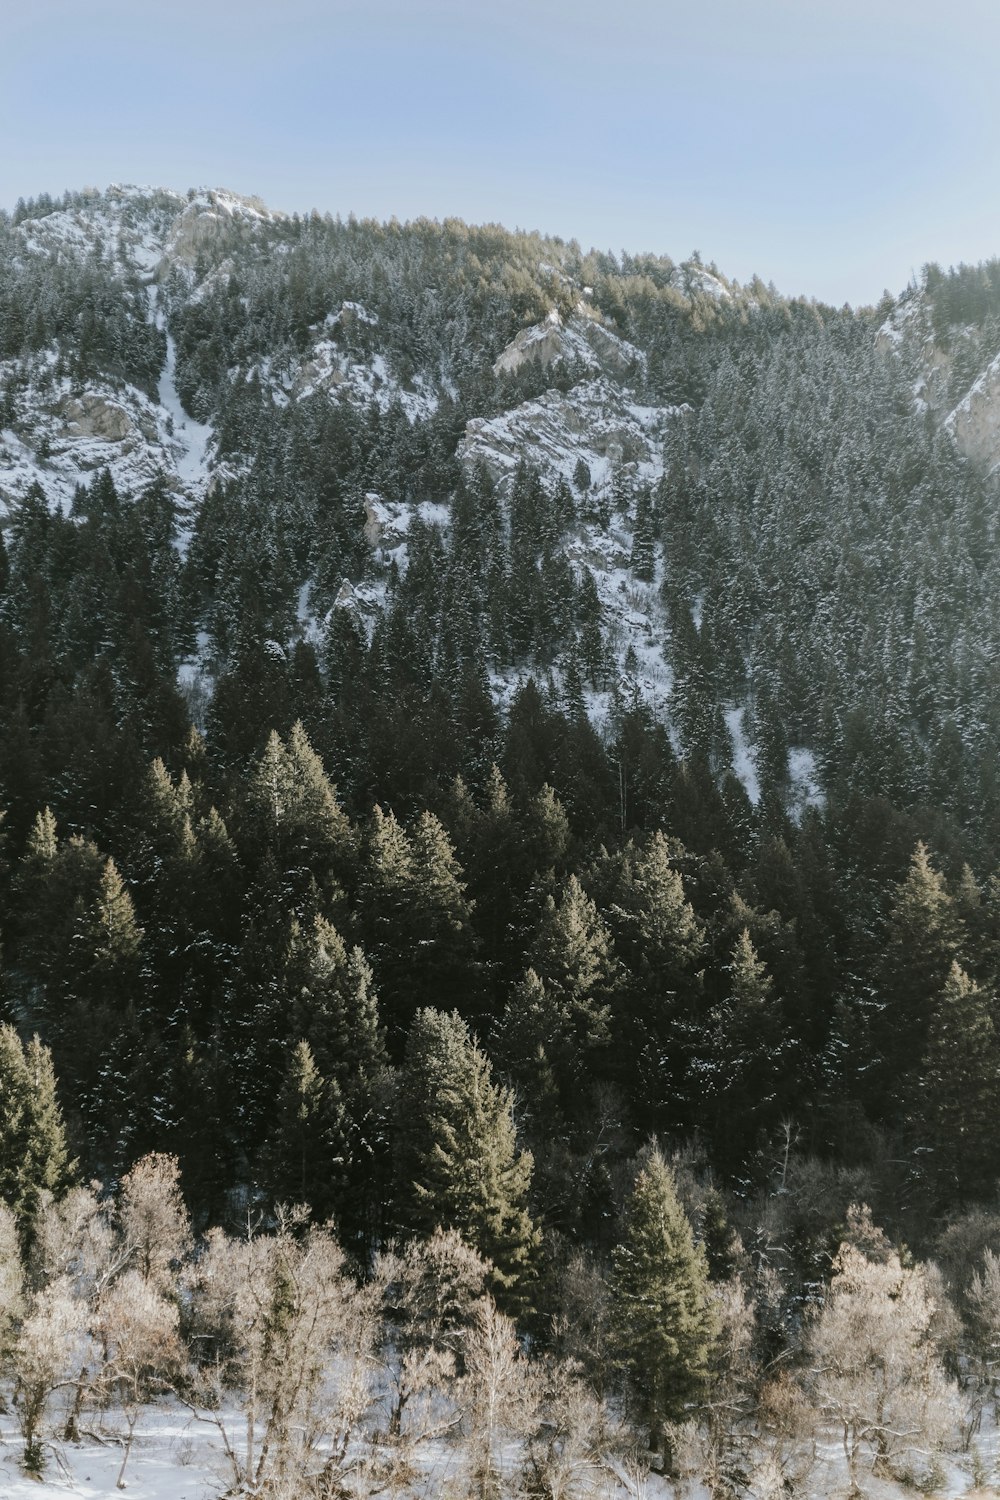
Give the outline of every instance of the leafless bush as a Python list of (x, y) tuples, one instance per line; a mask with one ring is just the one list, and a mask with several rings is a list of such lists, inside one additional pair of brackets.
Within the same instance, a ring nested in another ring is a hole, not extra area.
[[(219, 1433), (233, 1489), (261, 1496), (330, 1496), (359, 1461), (350, 1446), (370, 1405), (380, 1319), (378, 1299), (372, 1287), (357, 1288), (345, 1271), (344, 1256), (329, 1230), (285, 1222), (275, 1234), (232, 1239), (218, 1231), (211, 1235), (188, 1283), (198, 1305), (195, 1323), (201, 1339), (215, 1348), (204, 1351), (196, 1391), (186, 1398), (199, 1419), (211, 1423)], [(242, 1412), (238, 1427), (226, 1422), (222, 1403), (234, 1396)]]

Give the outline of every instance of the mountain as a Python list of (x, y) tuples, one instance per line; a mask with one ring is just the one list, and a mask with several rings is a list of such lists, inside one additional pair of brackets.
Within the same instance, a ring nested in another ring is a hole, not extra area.
[(910, 804), (938, 801), (961, 823), (996, 792), (984, 763), (997, 736), (996, 486), (999, 335), (989, 279), (957, 302), (956, 280), (934, 268), (892, 305), (855, 311), (784, 299), (759, 281), (742, 288), (699, 260), (585, 253), (574, 243), (452, 222), (383, 225), (277, 213), (234, 193), (115, 188), (23, 203), (0, 226), (0, 501), (10, 544), (30, 493), (73, 519), (87, 510), (81, 487), (106, 474), (119, 497), (150, 496), (172, 548), (169, 657), (192, 714), (203, 725), (217, 682), (230, 676), (249, 631), (283, 659), (307, 646), (324, 672), (352, 634), (372, 662), (405, 659), (424, 685), (485, 694), (503, 711), (530, 677), (560, 703), (582, 705), (600, 729), (630, 700), (645, 704), (681, 755), (703, 757), (716, 779), (734, 769), (753, 802), (773, 794), (793, 813), (855, 787)]

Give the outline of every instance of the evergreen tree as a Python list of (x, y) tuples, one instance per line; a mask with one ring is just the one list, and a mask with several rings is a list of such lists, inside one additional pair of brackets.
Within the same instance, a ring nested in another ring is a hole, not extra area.
[(655, 542), (652, 500), (649, 489), (644, 486), (639, 489), (636, 501), (636, 509), (631, 557), (631, 569), (635, 576), (643, 582), (651, 582), (654, 576), (655, 560)]
[(311, 746), (301, 723), (295, 722), (285, 742), (273, 731), (250, 775), (247, 791), (247, 825), (251, 854), (259, 861), (269, 860), (276, 872), (283, 908), (310, 919), (321, 904), (328, 911), (339, 896), (342, 882), (351, 867), (351, 829), (320, 759)]
[(308, 1042), (302, 1039), (289, 1051), (285, 1074), (275, 1108), (274, 1126), (265, 1155), (267, 1184), (273, 1203), (308, 1205), (320, 1222), (329, 1216), (333, 1206), (332, 1184), (341, 1164), (337, 1151), (343, 1137), (343, 1106), (337, 1082), (324, 1077), (317, 1066)]
[(51, 1054), (36, 1036), (24, 1046), (13, 1027), (4, 1025), (0, 1027), (0, 1197), (16, 1215), (23, 1239), (30, 1238), (35, 1216), (46, 1194), (58, 1197), (72, 1182), (74, 1164), (70, 1162), (61, 1110), (58, 1103)]
[(747, 929), (742, 931), (734, 947), (728, 973), (728, 996), (715, 1010), (711, 1023), (708, 1080), (712, 1102), (712, 1130), (716, 1159), (729, 1174), (745, 1164), (766, 1133), (779, 1123), (785, 1092), (792, 1083), (794, 1056), (770, 975), (758, 956)]
[(527, 1310), (540, 1239), (530, 1220), (526, 1205), (532, 1170), (531, 1156), (517, 1149), (510, 1094), (492, 1082), (492, 1067), (460, 1016), (424, 1009), (415, 1016), (409, 1035), (399, 1094), (395, 1152), (397, 1217), (404, 1232), (427, 1235), (437, 1227), (458, 1229), (467, 1242), (492, 1263), (492, 1283), (498, 1299), (512, 1309)]
[(928, 1178), (939, 1201), (954, 1203), (985, 1194), (997, 1178), (998, 1107), (1000, 1103), (1000, 1062), (993, 1020), (995, 1001), (968, 976), (958, 963), (954, 962), (929, 1020), (926, 1048), (918, 1074), (911, 1112), (911, 1128), (915, 1134), (919, 1171)]
[(920, 841), (914, 850), (906, 876), (896, 888), (886, 930), (884, 954), (877, 976), (878, 1008), (871, 1021), (878, 1053), (872, 1076), (872, 1103), (875, 1113), (884, 1114), (887, 1104), (904, 1099), (909, 1081), (925, 1050), (930, 1016), (953, 963), (959, 959), (964, 945), (963, 928), (944, 877), (932, 866), (928, 847)]
[(610, 1041), (612, 1002), (620, 977), (609, 929), (575, 875), (570, 875), (559, 898), (547, 896), (530, 958), (531, 977), (516, 991), (506, 1010), (503, 1025), (503, 1048), (516, 1073), (523, 1063), (534, 1069), (540, 1048), (557, 1082), (562, 1107), (570, 1119), (588, 1108), (588, 1087)]
[(616, 1071), (639, 1120), (651, 1126), (680, 1126), (685, 1123), (700, 989), (697, 973), (705, 952), (705, 932), (687, 898), (682, 879), (671, 858), (670, 847), (664, 835), (657, 830), (642, 848), (630, 841), (618, 855), (605, 857), (595, 876), (605, 888), (603, 904), (623, 968), (621, 991), (616, 1003)]
[(664, 1452), (664, 1469), (672, 1469), (672, 1447), (667, 1424), (682, 1422), (707, 1385), (710, 1355), (716, 1328), (714, 1310), (708, 1294), (708, 1267), (704, 1249), (695, 1243), (693, 1233), (679, 1200), (672, 1171), (656, 1147), (645, 1153), (624, 1216), (622, 1240), (614, 1252), (611, 1285), (613, 1346), (640, 1415), (650, 1429), (650, 1449)]
[[(365, 1244), (382, 1217), (387, 1186), (389, 1122), (388, 1090), (389, 1072), (372, 972), (360, 948), (348, 950), (331, 924), (319, 917), (308, 931), (294, 930), (284, 977), (289, 998), (288, 1013), (292, 1036), (308, 1046), (314, 1072), (322, 1084), (323, 1109), (316, 1128), (326, 1155), (321, 1188), (315, 1186), (306, 1197), (321, 1218), (331, 1210), (336, 1216), (344, 1243), (360, 1238)], [(296, 1053), (286, 1063), (283, 1096), (287, 1102), (289, 1087), (300, 1089), (304, 1070), (300, 1060), (297, 1074), (289, 1075)]]

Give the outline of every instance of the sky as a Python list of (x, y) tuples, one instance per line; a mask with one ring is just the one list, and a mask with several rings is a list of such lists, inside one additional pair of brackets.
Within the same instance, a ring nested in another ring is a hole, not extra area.
[(680, 260), (696, 250), (737, 281), (758, 274), (784, 293), (859, 304), (902, 289), (929, 259), (948, 264), (1000, 255), (1000, 88), (1000, 7), (995, 0), (968, 0), (947, 12), (939, 0), (700, 0), (227, 0), (0, 0), (0, 205), (12, 209), (18, 197), (125, 181), (169, 187), (218, 186), (260, 196), (274, 208), (402, 219), (455, 216), (551, 233), (602, 249), (658, 252)]

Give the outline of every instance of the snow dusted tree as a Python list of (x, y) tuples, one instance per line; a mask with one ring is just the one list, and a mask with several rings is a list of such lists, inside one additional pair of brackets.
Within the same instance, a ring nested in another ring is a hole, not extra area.
[(527, 1363), (522, 1356), (514, 1323), (498, 1310), (492, 1298), (487, 1297), (476, 1306), (465, 1349), (466, 1384), (468, 1394), (469, 1428), (470, 1494), (478, 1500), (499, 1500), (502, 1490), (502, 1473), (499, 1450), (501, 1437), (522, 1436), (532, 1428), (536, 1395), (533, 1382), (527, 1378)]
[(23, 1464), (29, 1475), (40, 1476), (44, 1468), (43, 1423), (52, 1394), (62, 1386), (72, 1384), (81, 1360), (81, 1352), (86, 1326), (86, 1306), (74, 1294), (74, 1289), (68, 1277), (61, 1277), (33, 1295), (13, 1349), (12, 1362), (15, 1378), (13, 1403), (23, 1440)]
[(390, 1249), (378, 1255), (372, 1280), (383, 1287), (383, 1298), (393, 1350), (388, 1362), (393, 1388), (388, 1435), (411, 1451), (418, 1443), (453, 1427), (456, 1419), (453, 1408), (440, 1409), (442, 1394), (456, 1378), (476, 1312), (485, 1293), (490, 1267), (454, 1230), (436, 1229), (427, 1240), (412, 1240), (402, 1250)]
[(989, 1392), (995, 1393), (1000, 1372), (1000, 1257), (988, 1247), (984, 1251), (982, 1269), (974, 1271), (966, 1296), (971, 1347), (978, 1366), (980, 1384)]
[(895, 1250), (874, 1261), (849, 1243), (840, 1248), (826, 1299), (806, 1339), (807, 1387), (818, 1410), (840, 1431), (852, 1494), (859, 1493), (859, 1467), (866, 1448), (877, 1471), (888, 1475), (905, 1464), (911, 1473), (921, 1464), (927, 1468), (954, 1420), (953, 1389), (941, 1370), (932, 1336), (933, 1308), (922, 1267), (904, 1267)]
[(123, 1255), (146, 1283), (165, 1295), (173, 1291), (178, 1267), (191, 1247), (192, 1240), (190, 1218), (181, 1192), (179, 1165), (176, 1158), (162, 1153), (153, 1153), (141, 1159), (122, 1180), (116, 1206), (116, 1220)]
[[(210, 1231), (202, 1254), (186, 1273), (193, 1328), (201, 1354), (198, 1375), (188, 1400), (198, 1418), (214, 1427), (219, 1434), (234, 1492), (286, 1497), (336, 1494), (360, 1460), (350, 1446), (374, 1395), (375, 1355), (380, 1329), (380, 1300), (376, 1286), (358, 1287), (346, 1271), (345, 1256), (327, 1230), (286, 1219), (274, 1234), (232, 1239), (219, 1230)], [(243, 1419), (234, 1429), (225, 1408), (235, 1397)]]
[(125, 1489), (125, 1473), (143, 1405), (180, 1373), (185, 1363), (184, 1350), (179, 1334), (179, 1310), (175, 1300), (171, 1300), (137, 1270), (128, 1270), (102, 1293), (91, 1320), (91, 1331), (102, 1354), (91, 1390), (103, 1402), (118, 1399), (125, 1416), (126, 1428), (122, 1459), (116, 1482), (118, 1489)]

